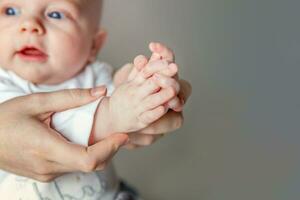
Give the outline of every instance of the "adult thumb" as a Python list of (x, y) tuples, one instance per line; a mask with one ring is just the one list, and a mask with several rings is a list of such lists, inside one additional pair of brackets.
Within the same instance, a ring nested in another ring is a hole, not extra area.
[(88, 147), (88, 153), (90, 157), (91, 155), (92, 160), (95, 160), (97, 164), (97, 166), (101, 166), (104, 162), (104, 164), (110, 160), (120, 148), (128, 143), (129, 138), (127, 134), (119, 133), (118, 134), (114, 134), (98, 142), (93, 145)]

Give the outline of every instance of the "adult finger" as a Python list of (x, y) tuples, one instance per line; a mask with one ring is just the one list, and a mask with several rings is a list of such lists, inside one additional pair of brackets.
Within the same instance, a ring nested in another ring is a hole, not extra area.
[(184, 105), (186, 103), (192, 92), (192, 88), (189, 82), (186, 81), (182, 79), (180, 81), (179, 79), (180, 88), (181, 88), (178, 95), (182, 105)]
[(83, 105), (91, 102), (106, 94), (106, 87), (103, 86), (91, 89), (73, 89), (47, 93), (37, 93), (32, 95), (24, 96), (22, 99), (29, 102), (26, 108), (27, 114), (34, 115), (41, 114), (49, 112), (57, 112), (62, 111)]
[(183, 114), (179, 112), (175, 112), (170, 110), (171, 111), (169, 111), (157, 121), (156, 121), (149, 126), (139, 131), (139, 133), (146, 134), (156, 135), (157, 134), (162, 134), (172, 132), (178, 129), (182, 126), (184, 119)]
[(94, 160), (96, 165), (95, 164), (95, 168), (99, 167), (101, 164), (111, 160), (111, 159), (119, 149), (121, 147), (127, 144), (129, 139), (127, 134), (123, 134), (119, 133), (118, 134), (114, 134), (93, 145), (88, 147), (87, 150), (90, 159)]
[(154, 135), (145, 134), (137, 133), (131, 133), (130, 135), (129, 133), (130, 143), (128, 143), (135, 146), (133, 147), (142, 146), (148, 146), (152, 144), (163, 136), (162, 134)]
[[(61, 172), (64, 172), (64, 169), (69, 170), (70, 172), (75, 170), (86, 171), (92, 170), (100, 162), (102, 162), (109, 158), (118, 150), (120, 146), (124, 145), (127, 141), (128, 137), (126, 134), (115, 134), (93, 145), (86, 148), (82, 146), (75, 144), (69, 142), (60, 135), (53, 130), (49, 130), (51, 134), (45, 134), (45, 138), (42, 139), (48, 142), (42, 142), (43, 149), (39, 152), (47, 156), (47, 160), (54, 161), (57, 163), (65, 167), (63, 168), (56, 168), (57, 171), (61, 170)], [(64, 152), (63, 154), (60, 152)]]

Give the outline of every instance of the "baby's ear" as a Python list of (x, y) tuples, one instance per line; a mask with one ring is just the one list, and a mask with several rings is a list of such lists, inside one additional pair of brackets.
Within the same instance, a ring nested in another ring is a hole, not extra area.
[(95, 35), (93, 41), (92, 48), (90, 53), (89, 60), (91, 62), (95, 61), (95, 60), (97, 56), (97, 55), (103, 46), (106, 40), (107, 36), (107, 32), (103, 29), (99, 29), (99, 30)]

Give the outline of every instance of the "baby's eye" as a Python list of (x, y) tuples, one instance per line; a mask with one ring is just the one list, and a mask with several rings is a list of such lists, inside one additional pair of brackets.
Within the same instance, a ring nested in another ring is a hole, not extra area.
[(20, 12), (20, 10), (16, 8), (12, 7), (9, 7), (5, 9), (5, 14), (9, 16), (11, 16), (18, 15)]
[(65, 15), (63, 13), (56, 11), (52, 12), (51, 12), (47, 14), (48, 17), (56, 19), (61, 19), (65, 18)]

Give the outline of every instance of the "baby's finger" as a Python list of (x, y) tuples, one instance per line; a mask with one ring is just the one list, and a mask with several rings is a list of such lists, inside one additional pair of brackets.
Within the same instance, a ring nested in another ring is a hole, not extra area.
[(177, 64), (174, 63), (168, 64), (168, 62), (164, 60), (157, 60), (159, 61), (154, 61), (149, 63), (142, 71), (144, 78), (147, 78), (151, 76), (155, 73), (158, 73), (166, 75), (171, 77), (177, 74), (178, 70), (178, 68)]
[(134, 60), (134, 65), (137, 69), (137, 71), (141, 71), (147, 64), (148, 63), (148, 59), (147, 57), (143, 55), (141, 55), (137, 56)]
[(139, 88), (137, 92), (141, 93), (140, 94), (140, 98), (143, 99), (148, 96), (159, 91), (161, 87), (162, 86), (160, 86), (156, 83), (157, 81), (156, 82), (152, 76), (151, 78), (147, 79)]
[(163, 89), (157, 93), (151, 95), (147, 97), (141, 102), (139, 110), (144, 111), (151, 110), (159, 106), (164, 104), (174, 97), (176, 96), (176, 91), (172, 88), (166, 88), (168, 89)]
[(152, 78), (155, 82), (158, 85), (162, 88), (173, 88), (175, 90), (176, 94), (178, 94), (180, 90), (180, 86), (179, 82), (177, 82), (174, 78), (170, 78), (170, 77), (159, 74), (155, 74)]
[(150, 60), (148, 61), (155, 61), (160, 60), (163, 58), (157, 53), (153, 53), (151, 56)]
[(149, 110), (143, 113), (139, 116), (139, 120), (143, 123), (146, 124), (150, 124), (154, 122), (163, 116), (167, 111), (167, 110), (164, 106), (160, 106), (152, 110)]
[(183, 108), (183, 105), (182, 105), (180, 100), (177, 96), (175, 97), (169, 101), (167, 103), (167, 107), (170, 109), (174, 110), (176, 112), (181, 112)]
[(156, 42), (153, 42), (149, 44), (149, 48), (152, 52), (157, 54), (160, 55), (161, 59), (167, 60), (169, 62), (173, 62), (175, 61), (175, 57), (173, 51), (164, 45), (160, 43)]
[(127, 81), (131, 81), (132, 80), (136, 77), (139, 72), (135, 66), (134, 66), (127, 79)]
[(137, 56), (134, 60), (134, 66), (131, 72), (128, 77), (128, 81), (130, 81), (134, 79), (138, 74), (146, 65), (148, 62), (148, 61), (147, 57), (143, 56), (144, 55), (141, 55)]

